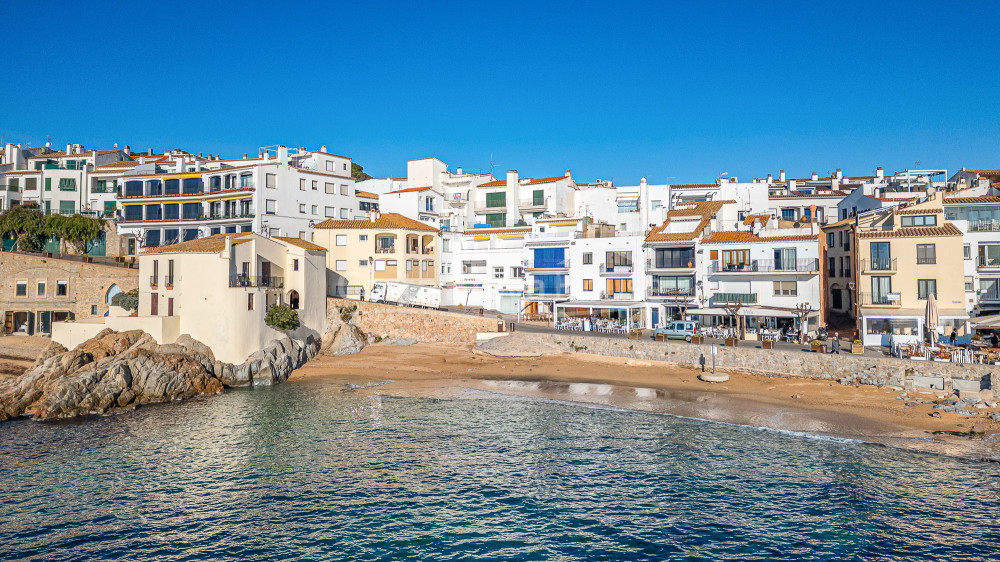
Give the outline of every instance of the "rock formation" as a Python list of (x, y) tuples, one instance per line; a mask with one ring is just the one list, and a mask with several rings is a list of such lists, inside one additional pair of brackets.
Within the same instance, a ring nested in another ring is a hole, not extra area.
[(327, 319), (327, 323), (322, 340), (321, 350), (327, 355), (336, 356), (351, 354), (360, 352), (368, 342), (368, 336), (354, 324), (354, 317), (361, 314), (356, 305), (341, 306), (330, 307)]
[(26, 415), (39, 419), (65, 418), (89, 414), (95, 414), (147, 404), (190, 398), (198, 394), (221, 393), (225, 387), (270, 385), (286, 380), (290, 373), (313, 357), (319, 349), (319, 344), (310, 338), (304, 345), (286, 336), (274, 341), (238, 366), (217, 361), (208, 347), (185, 335), (172, 344), (158, 345), (151, 336), (141, 331), (116, 332), (106, 329), (73, 350), (67, 350), (55, 342), (48, 347), (29, 370), (20, 377), (0, 384), (0, 421)]

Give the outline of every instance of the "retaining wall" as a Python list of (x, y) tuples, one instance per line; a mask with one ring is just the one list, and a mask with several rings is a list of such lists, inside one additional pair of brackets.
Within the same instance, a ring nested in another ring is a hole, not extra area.
[[(769, 375), (798, 376), (838, 381), (847, 384), (857, 383), (880, 385), (930, 387), (920, 381), (940, 381), (946, 392), (955, 388), (971, 391), (977, 384), (979, 389), (1000, 389), (1000, 366), (917, 361), (888, 358), (876, 358), (842, 353), (838, 355), (778, 350), (766, 350), (747, 346), (734, 348), (718, 346), (716, 360), (717, 369)], [(603, 338), (566, 333), (562, 334), (529, 334), (540, 343), (549, 343), (567, 351), (640, 359), (665, 361), (698, 367), (700, 355), (704, 354), (708, 367), (712, 362), (710, 345)], [(528, 334), (518, 333), (519, 338)]]
[(399, 340), (414, 340), (427, 343), (475, 343), (477, 332), (497, 332), (497, 318), (475, 316), (467, 314), (417, 308), (413, 308), (334, 298), (329, 298), (328, 311), (341, 306), (358, 306), (358, 313), (354, 313), (354, 325), (370, 336), (377, 335), (384, 339)]

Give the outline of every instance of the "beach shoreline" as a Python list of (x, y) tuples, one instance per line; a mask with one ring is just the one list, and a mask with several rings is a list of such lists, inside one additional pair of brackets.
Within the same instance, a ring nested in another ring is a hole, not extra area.
[(392, 396), (455, 398), (497, 394), (618, 408), (828, 438), (855, 440), (909, 449), (980, 459), (1000, 459), (1000, 425), (985, 417), (944, 413), (932, 418), (934, 393), (909, 393), (907, 400), (900, 400), (901, 391), (865, 385), (847, 386), (827, 380), (759, 375), (734, 372), (728, 382), (712, 384), (698, 380), (698, 369), (665, 362), (627, 359), (582, 353), (547, 353), (537, 357), (495, 357), (476, 351), (473, 346), (417, 344), (409, 346), (371, 345), (357, 354), (334, 357), (321, 355), (288, 377), (291, 383), (308, 384), (311, 379), (338, 380), (354, 390)]

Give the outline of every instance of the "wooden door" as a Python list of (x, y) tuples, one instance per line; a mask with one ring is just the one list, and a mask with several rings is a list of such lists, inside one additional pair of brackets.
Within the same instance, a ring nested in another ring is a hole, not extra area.
[(14, 331), (14, 312), (8, 310), (5, 314), (5, 319), (4, 326), (5, 330), (4, 333), (8, 334), (12, 334)]
[(173, 316), (174, 314), (174, 298), (168, 298), (168, 307), (167, 316)]
[(158, 293), (151, 293), (150, 315), (154, 316), (158, 315)]

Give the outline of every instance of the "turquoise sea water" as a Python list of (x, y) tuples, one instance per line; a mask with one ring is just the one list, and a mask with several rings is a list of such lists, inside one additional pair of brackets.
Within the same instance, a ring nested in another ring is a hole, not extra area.
[(253, 391), (238, 391), (181, 404), (144, 408), (122, 415), (68, 423), (13, 422), (0, 425), (0, 559), (69, 560), (118, 559), (192, 560), (227, 559), (397, 560), (402, 559), (555, 559), (624, 560), (631, 559), (910, 560), (934, 558), (982, 560), (1000, 557), (1000, 465), (903, 451), (878, 446), (816, 439), (649, 414), (500, 396), (448, 400), (384, 397), (319, 379)]

